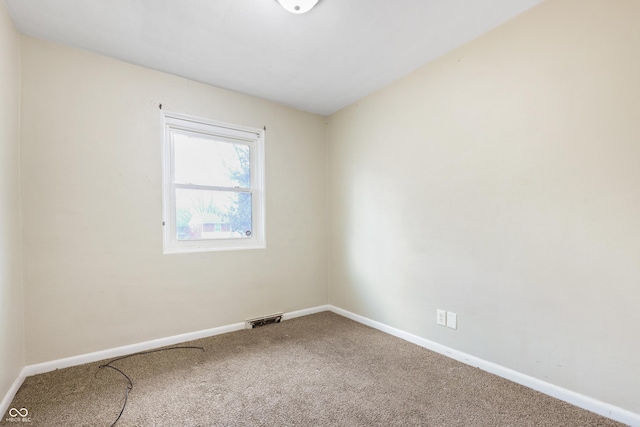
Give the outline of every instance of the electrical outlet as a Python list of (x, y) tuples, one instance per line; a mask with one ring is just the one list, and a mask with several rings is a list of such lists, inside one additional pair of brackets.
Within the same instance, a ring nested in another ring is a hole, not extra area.
[(444, 310), (437, 309), (437, 324), (439, 325), (446, 326), (447, 322), (446, 321), (446, 311)]
[(447, 312), (446, 315), (446, 326), (453, 329), (457, 329), (457, 316), (456, 314), (451, 312)]

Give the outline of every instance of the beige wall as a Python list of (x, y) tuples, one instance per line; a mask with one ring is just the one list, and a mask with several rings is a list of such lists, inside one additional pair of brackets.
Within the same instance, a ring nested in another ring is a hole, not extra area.
[[(560, 0), (547, 2), (330, 117), (329, 134), (329, 303), (582, 394), (640, 413), (640, 370), (637, 365), (640, 348), (640, 52), (640, 3), (635, 0)], [(458, 331), (435, 325), (436, 307), (458, 313)]]
[(4, 397), (24, 365), (24, 324), (21, 269), (20, 216), (20, 151), (19, 147), (20, 135), (20, 39), (6, 10), (4, 2), (0, 2), (0, 401)]
[[(326, 304), (326, 124), (321, 117), (70, 48), (24, 37), (22, 43), (23, 92), (22, 118), (23, 217), (27, 363), (30, 364), (240, 322), (248, 318), (280, 311), (288, 312)], [(164, 109), (252, 127), (266, 126), (266, 173), (267, 249), (171, 255), (162, 255), (161, 134), (160, 102)]]

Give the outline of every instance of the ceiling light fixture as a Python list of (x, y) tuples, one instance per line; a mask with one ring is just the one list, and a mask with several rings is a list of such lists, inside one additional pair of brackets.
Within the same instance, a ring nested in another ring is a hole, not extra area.
[(300, 14), (305, 13), (312, 9), (316, 5), (319, 0), (277, 0), (283, 8), (292, 13)]

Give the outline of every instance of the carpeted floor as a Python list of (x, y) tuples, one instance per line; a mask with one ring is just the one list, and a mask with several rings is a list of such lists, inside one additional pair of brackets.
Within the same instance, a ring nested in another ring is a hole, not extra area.
[[(235, 332), (183, 344), (204, 347), (205, 351), (194, 349), (177, 349), (130, 357), (111, 364), (131, 378), (134, 385), (117, 426), (551, 426), (623, 426), (615, 422), (500, 378), (329, 312), (325, 312), (255, 329)], [(31, 423), (8, 422), (6, 413), (0, 425), (61, 426), (111, 426), (123, 407), (128, 380), (114, 369), (100, 368), (104, 361), (60, 370), (27, 378), (9, 407), (28, 409)]]

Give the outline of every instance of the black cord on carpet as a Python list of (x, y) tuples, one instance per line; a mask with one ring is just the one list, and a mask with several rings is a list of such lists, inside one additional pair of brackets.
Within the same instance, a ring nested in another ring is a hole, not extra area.
[(192, 346), (178, 346), (174, 347), (164, 348), (147, 351), (140, 352), (120, 357), (112, 360), (105, 364), (99, 366), (99, 369), (106, 368), (110, 368), (118, 372), (127, 379), (128, 383), (125, 393), (125, 397), (123, 405), (121, 410), (118, 416), (115, 420), (110, 427), (114, 427), (121, 417), (124, 411), (127, 404), (129, 392), (133, 389), (133, 383), (130, 377), (125, 373), (116, 367), (110, 365), (113, 363), (120, 360), (135, 356), (149, 354), (163, 351), (181, 349), (199, 349), (205, 351), (204, 347)]

